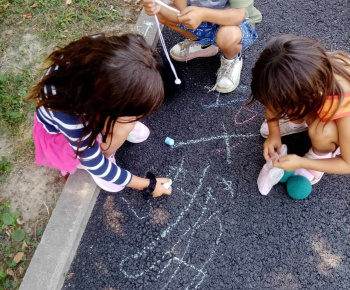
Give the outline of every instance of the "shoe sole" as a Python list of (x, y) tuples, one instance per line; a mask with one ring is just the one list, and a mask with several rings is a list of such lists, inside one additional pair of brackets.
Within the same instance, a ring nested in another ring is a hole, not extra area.
[(243, 60), (242, 59), (240, 66), (241, 66), (240, 70), (240, 74), (237, 82), (237, 85), (233, 85), (227, 88), (223, 88), (218, 86), (216, 86), (215, 90), (220, 93), (229, 93), (233, 91), (239, 86), (240, 82), (241, 72), (243, 64)]
[[(281, 133), (281, 137), (290, 135), (300, 133), (308, 130), (308, 127), (305, 128), (297, 130), (287, 133), (286, 133), (282, 135)], [(269, 135), (266, 135), (260, 132), (261, 136), (266, 139)]]
[(179, 62), (186, 62), (196, 58), (205, 57), (210, 57), (215, 55), (218, 53), (218, 49), (216, 46), (216, 49), (206, 50), (197, 52), (192, 54), (188, 57), (187, 58), (179, 57), (173, 54), (172, 50), (170, 50), (170, 55), (172, 58), (173, 59)]
[(216, 87), (215, 90), (220, 93), (229, 93), (235, 90), (238, 86), (239, 85), (234, 85), (228, 88), (224, 88)]

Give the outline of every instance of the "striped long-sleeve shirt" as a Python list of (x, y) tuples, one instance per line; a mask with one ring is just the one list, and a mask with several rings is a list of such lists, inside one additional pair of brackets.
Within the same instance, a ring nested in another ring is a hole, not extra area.
[[(107, 181), (120, 185), (125, 186), (131, 181), (132, 175), (129, 171), (121, 168), (107, 159), (103, 154), (97, 141), (93, 146), (89, 148), (78, 157), (82, 165), (92, 174)], [(79, 122), (79, 117), (69, 115), (65, 113), (50, 110), (42, 106), (36, 110), (36, 115), (38, 120), (44, 127), (49, 134), (63, 134), (66, 138), (73, 150), (76, 152), (78, 143), (83, 131), (83, 124)], [(87, 148), (88, 140), (91, 133), (83, 137), (79, 150), (81, 152)], [(44, 89), (45, 94), (51, 94), (55, 95), (56, 93), (54, 86), (46, 85)]]

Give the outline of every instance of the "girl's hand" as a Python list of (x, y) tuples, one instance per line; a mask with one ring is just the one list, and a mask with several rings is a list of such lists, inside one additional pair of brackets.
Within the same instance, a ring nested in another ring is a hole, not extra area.
[(164, 195), (162, 194), (169, 195), (170, 195), (172, 191), (172, 188), (166, 189), (163, 185), (163, 183), (167, 183), (171, 181), (170, 180), (169, 178), (156, 178), (157, 181), (155, 189), (152, 194), (154, 198), (155, 197), (158, 197)]
[(263, 148), (263, 155), (265, 159), (265, 160), (269, 160), (275, 157), (276, 157), (276, 150), (278, 155), (280, 152), (282, 144), (281, 140), (281, 136), (277, 134), (270, 134), (264, 143)]
[(152, 16), (160, 12), (161, 8), (161, 5), (157, 4), (154, 0), (143, 0), (142, 5), (143, 3), (143, 8), (144, 8), (147, 15)]
[(273, 166), (288, 171), (293, 171), (297, 169), (302, 168), (302, 163), (303, 157), (293, 154), (289, 154), (283, 157), (277, 158), (273, 161)]

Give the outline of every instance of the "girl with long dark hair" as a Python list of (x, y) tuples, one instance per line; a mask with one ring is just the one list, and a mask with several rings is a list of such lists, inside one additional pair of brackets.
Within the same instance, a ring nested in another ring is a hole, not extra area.
[(157, 55), (146, 43), (142, 36), (131, 34), (108, 37), (102, 34), (93, 36), (84, 37), (52, 52), (47, 60), (46, 72), (41, 80), (28, 95), (28, 99), (36, 105), (35, 121), (33, 133), (36, 150), (36, 164), (60, 169), (63, 174), (72, 173), (78, 168), (86, 169), (101, 188), (107, 191), (114, 192), (121, 190), (126, 186), (140, 190), (148, 189), (151, 185), (154, 197), (171, 193), (171, 189), (163, 188), (162, 183), (170, 182), (168, 178), (149, 179), (138, 177), (116, 165), (114, 154), (119, 147), (126, 141), (137, 143), (143, 142), (149, 136), (149, 129), (144, 125), (140, 121), (160, 107), (163, 101), (164, 95), (163, 84), (160, 73), (160, 63)]

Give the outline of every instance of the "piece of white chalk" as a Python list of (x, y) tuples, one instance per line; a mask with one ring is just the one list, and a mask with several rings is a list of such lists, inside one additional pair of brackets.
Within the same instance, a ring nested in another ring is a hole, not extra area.
[(170, 178), (170, 181), (166, 183), (163, 183), (163, 187), (167, 189), (169, 189), (172, 184), (172, 180)]
[(177, 13), (180, 13), (180, 11), (166, 4), (160, 0), (156, 0), (154, 1), (164, 7), (168, 8), (168, 9), (173, 11)]
[(171, 137), (166, 137), (165, 142), (167, 145), (173, 146), (175, 142), (174, 139), (170, 138)]

